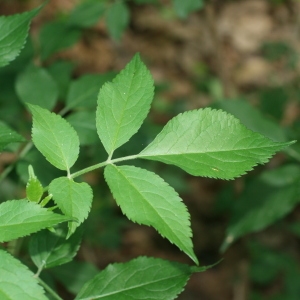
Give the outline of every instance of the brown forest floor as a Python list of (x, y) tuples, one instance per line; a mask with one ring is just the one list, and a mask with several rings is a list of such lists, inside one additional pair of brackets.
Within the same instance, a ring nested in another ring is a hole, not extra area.
[[(103, 20), (91, 28), (80, 42), (70, 49), (60, 53), (59, 57), (77, 62), (75, 77), (85, 73), (101, 73), (113, 70), (120, 70), (131, 58), (135, 53), (139, 51), (158, 85), (168, 83), (169, 88), (158, 96), (168, 103), (184, 100), (187, 109), (203, 107), (212, 101), (212, 96), (199, 91), (196, 86), (209, 74), (217, 79), (223, 90), (224, 97), (231, 98), (246, 93), (250, 94), (261, 87), (288, 83), (298, 76), (300, 65), (294, 70), (286, 68), (285, 61), (270, 62), (264, 58), (261, 51), (263, 43), (279, 41), (289, 44), (296, 52), (300, 52), (300, 2), (287, 1), (280, 5), (275, 5), (266, 0), (243, 0), (239, 1), (212, 1), (201, 11), (191, 14), (186, 21), (168, 17), (168, 14), (150, 5), (131, 5), (131, 22), (120, 43), (113, 42), (108, 36)], [(211, 270), (192, 276), (185, 291), (177, 298), (184, 300), (240, 300), (247, 299), (247, 291), (249, 287), (247, 256), (240, 242), (230, 248), (223, 256), (217, 253), (223, 239), (226, 226), (226, 216), (221, 217), (214, 214), (214, 204), (216, 197), (216, 192), (223, 183), (215, 180), (187, 177), (187, 183), (190, 193), (183, 197), (191, 213), (195, 250), (202, 264), (215, 263), (219, 258), (224, 257), (220, 265)], [(102, 268), (113, 261), (125, 261), (139, 255), (150, 255), (190, 263), (187, 259), (165, 241), (159, 238), (154, 230), (143, 226), (131, 225), (125, 228), (120, 249), (112, 251), (83, 245), (79, 254), (80, 258), (91, 262)], [(43, 23), (53, 18), (59, 11), (70, 11), (78, 1), (74, 0), (51, 0), (34, 22), (31, 30), (35, 34)], [(4, 14), (19, 12), (35, 6), (41, 2), (36, 0), (22, 1), (0, 1), (0, 11)], [(165, 123), (169, 117), (159, 113), (152, 116), (154, 122)], [(290, 119), (295, 117), (292, 107), (286, 111), (285, 123)]]

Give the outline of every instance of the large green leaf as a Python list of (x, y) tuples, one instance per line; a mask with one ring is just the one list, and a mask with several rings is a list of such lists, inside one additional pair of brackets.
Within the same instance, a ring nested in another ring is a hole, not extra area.
[(18, 142), (22, 142), (26, 140), (20, 135), (16, 132), (10, 128), (5, 124), (2, 122), (0, 122), (0, 151), (2, 151), (8, 144)]
[(237, 119), (223, 111), (206, 108), (187, 112), (180, 114), (167, 123), (167, 124), (150, 145), (149, 145), (137, 156), (141, 158), (160, 161), (168, 164), (172, 164), (177, 166), (189, 173), (196, 176), (204, 176), (213, 178), (230, 179), (240, 176), (251, 170), (255, 165), (266, 163), (270, 158), (276, 152), (292, 144), (294, 142), (287, 142), (277, 143), (259, 134), (248, 129)]
[(230, 223), (226, 231), (226, 237), (222, 246), (222, 250), (227, 249), (230, 244), (240, 237), (252, 232), (257, 232), (269, 226), (286, 215), (293, 210), (296, 205), (300, 202), (300, 191), (299, 186), (300, 174), (300, 170), (299, 166), (292, 165), (288, 165), (277, 169), (265, 172), (248, 184), (245, 190), (238, 200), (232, 213)]
[(76, 300), (100, 299), (115, 300), (135, 300), (139, 299), (156, 300), (175, 299), (179, 293), (181, 293), (189, 278), (192, 273), (191, 268), (187, 265), (154, 258), (140, 257), (126, 263), (118, 263), (110, 265), (91, 280), (85, 284), (77, 296)]
[(51, 212), (35, 203), (24, 200), (12, 200), (4, 202), (0, 206), (0, 242), (4, 242), (8, 241), (31, 234), (45, 228), (53, 226), (59, 223), (71, 220), (72, 218)]
[(73, 166), (77, 159), (79, 152), (79, 139), (77, 134), (73, 127), (64, 119), (60, 116), (50, 112), (36, 105), (32, 105), (28, 104), (28, 106), (33, 115), (33, 119), (32, 138), (33, 142), (37, 148), (53, 166), (61, 170), (68, 170)]
[(31, 238), (29, 246), (29, 252), (32, 259), (35, 264), (39, 269), (44, 268), (51, 268), (55, 266), (61, 265), (71, 261), (76, 254), (79, 248), (81, 240), (82, 234), (82, 230), (77, 230), (76, 233), (66, 240), (66, 235), (67, 231), (64, 227), (59, 227), (53, 233), (47, 229), (34, 234)]
[(179, 17), (184, 19), (187, 18), (190, 13), (200, 9), (203, 7), (204, 7), (204, 1), (202, 0), (183, 0), (185, 1), (179, 0), (173, 0), (173, 4), (175, 11)]
[(8, 16), (1, 16), (0, 19), (0, 68), (6, 65), (17, 57), (24, 46), (28, 33), (30, 23), (32, 18), (38, 13), (42, 6), (25, 13)]
[(47, 70), (33, 65), (29, 65), (23, 72), (18, 75), (16, 82), (16, 90), (19, 97), (23, 103), (28, 103), (38, 105), (49, 110), (53, 108), (58, 98), (58, 87), (56, 83), (52, 77)]
[(38, 284), (38, 282), (33, 273), (24, 265), (20, 261), (13, 257), (8, 253), (0, 249), (0, 299), (3, 300), (47, 300), (43, 290)]
[(123, 212), (128, 218), (137, 223), (152, 226), (164, 237), (168, 238), (172, 242), (188, 255), (194, 262), (199, 263), (193, 251), (193, 247), (191, 239), (192, 234), (190, 226), (190, 216), (186, 207), (174, 189), (170, 186), (161, 178), (155, 174), (146, 170), (132, 166), (122, 166), (118, 167), (113, 165), (108, 165), (105, 169), (105, 178), (118, 204), (121, 208)]
[(66, 177), (55, 178), (50, 184), (49, 187), (49, 193), (51, 193), (55, 202), (65, 215), (75, 218), (78, 222), (69, 222), (69, 230), (67, 238), (74, 233), (76, 229), (86, 218), (90, 210), (93, 197), (92, 189), (88, 184), (83, 182), (81, 183), (74, 182), (73, 180)]
[(150, 73), (140, 59), (139, 55), (135, 55), (129, 64), (116, 77), (112, 83), (106, 83), (100, 90), (96, 115), (96, 122), (98, 134), (108, 154), (112, 155), (113, 151), (125, 143), (137, 132), (149, 111), (154, 91), (153, 84), (153, 80)]
[(129, 23), (130, 17), (130, 13), (126, 5), (122, 2), (117, 2), (113, 3), (108, 9), (106, 13), (106, 23), (108, 31), (110, 35), (113, 39), (119, 41), (124, 31), (127, 27)]

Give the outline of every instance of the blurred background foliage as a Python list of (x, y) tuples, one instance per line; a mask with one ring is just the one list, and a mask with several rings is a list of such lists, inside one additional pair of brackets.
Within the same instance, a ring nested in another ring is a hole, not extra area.
[[(26, 46), (15, 61), (0, 70), (0, 120), (30, 140), (31, 118), (23, 102), (34, 103), (61, 114), (72, 124), (79, 134), (82, 151), (74, 171), (106, 159), (105, 152), (96, 134), (94, 118), (97, 94), (102, 84), (112, 79), (138, 51), (152, 73), (157, 88), (151, 111), (144, 125), (128, 144), (116, 151), (116, 157), (138, 153), (152, 140), (170, 118), (185, 110), (202, 108), (208, 106), (226, 111), (236, 116), (247, 127), (277, 141), (300, 140), (299, 106), (300, 102), (300, 2), (295, 0), (127, 0), (50, 0), (33, 22)], [(188, 176), (177, 168), (150, 161), (134, 162), (156, 172), (175, 188), (184, 200), (190, 212), (196, 253), (202, 264), (211, 264), (223, 257), (223, 261), (216, 267), (203, 273), (193, 275), (186, 289), (178, 299), (227, 300), (259, 299), (288, 300), (300, 299), (299, 271), (300, 249), (300, 196), (299, 189), (300, 167), (300, 142), (273, 157), (267, 165), (258, 167), (247, 175), (230, 182)], [(84, 225), (83, 242), (75, 261), (49, 270), (42, 275), (47, 283), (60, 289), (67, 299), (72, 299), (72, 293), (78, 292), (83, 283), (111, 262), (128, 260), (139, 255), (149, 255), (189, 263), (189, 259), (150, 228), (134, 224), (123, 217), (109, 192), (103, 179), (102, 169), (85, 175), (83, 179), (93, 186), (94, 196), (92, 213)], [(0, 155), (0, 170), (2, 174), (0, 201), (24, 197), (29, 163), (33, 166), (36, 174), (44, 186), (62, 173), (53, 167), (34, 148), (12, 144)], [(29, 10), (41, 4), (42, 0), (1, 0), (0, 14), (7, 15)], [(30, 265), (29, 259), (25, 254), (23, 260)], [(15, 167), (8, 170), (10, 164)]]

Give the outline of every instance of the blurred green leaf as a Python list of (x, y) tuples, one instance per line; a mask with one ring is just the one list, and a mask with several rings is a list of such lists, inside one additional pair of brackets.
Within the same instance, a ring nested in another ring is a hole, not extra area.
[(73, 294), (77, 294), (86, 282), (92, 279), (99, 271), (92, 263), (85, 262), (72, 261), (62, 266), (58, 266), (51, 269), (51, 272), (58, 281), (62, 283), (65, 288)]
[(0, 120), (0, 152), (8, 145), (11, 143), (20, 142), (24, 142), (25, 140), (22, 136), (13, 130), (8, 126), (2, 122)]
[[(256, 178), (249, 184), (248, 184), (234, 207), (229, 225), (226, 231), (226, 237), (221, 248), (224, 251), (233, 242), (240, 237), (252, 232), (256, 232), (269, 226), (285, 216), (287, 214), (299, 203), (300, 199), (299, 181), (300, 177), (300, 168), (298, 167), (298, 173), (294, 172), (293, 178), (285, 182), (285, 184), (279, 184), (281, 177), (290, 176), (291, 166), (283, 166), (282, 168), (269, 171), (266, 171)], [(278, 176), (278, 180), (274, 181), (274, 176), (273, 171)], [(269, 177), (273, 178), (273, 180), (265, 180)]]
[(74, 45), (80, 38), (81, 34), (81, 30), (77, 28), (68, 26), (68, 23), (61, 21), (55, 21), (51, 22), (48, 22), (41, 28), (39, 36), (41, 56), (42, 60), (46, 59), (53, 54), (59, 51), (70, 47)]
[(82, 107), (86, 109), (87, 108), (95, 108), (97, 103), (97, 97), (100, 89), (105, 82), (113, 79), (116, 73), (108, 73), (106, 74), (90, 74), (84, 75), (77, 79), (72, 82), (69, 89), (67, 96), (66, 105), (68, 109), (78, 108)]
[(47, 229), (39, 232), (33, 235), (30, 240), (29, 247), (29, 253), (32, 259), (36, 266), (40, 269), (47, 268), (51, 268), (55, 266), (61, 265), (71, 261), (76, 254), (80, 246), (83, 230), (78, 230), (68, 239), (66, 239), (67, 231), (65, 227), (60, 226), (60, 227), (55, 229), (55, 232), (52, 232)]
[(173, 0), (173, 5), (176, 13), (180, 18), (185, 19), (187, 18), (190, 13), (198, 10), (204, 7), (204, 1), (202, 0)]
[(18, 75), (16, 82), (16, 90), (18, 95), (20, 99), (23, 103), (28, 103), (38, 105), (49, 110), (53, 109), (55, 105), (58, 98), (58, 88), (56, 83), (52, 77), (47, 70), (33, 65), (29, 65), (23, 72)]
[(0, 19), (0, 68), (6, 65), (16, 58), (19, 54), (21, 50), (24, 46), (27, 36), (29, 28), (30, 23), (33, 17), (36, 16), (42, 7), (41, 6), (28, 12), (25, 12), (21, 14), (16, 14), (9, 16), (1, 16)]
[(90, 0), (81, 3), (74, 8), (71, 12), (68, 18), (68, 24), (71, 26), (76, 26), (86, 28), (86, 27), (90, 27), (97, 23), (100, 17), (104, 14), (105, 8), (105, 3), (102, 1), (94, 0)]
[(99, 142), (99, 139), (96, 130), (96, 124), (95, 119), (96, 113), (93, 111), (79, 111), (71, 114), (67, 116), (66, 120), (72, 125), (77, 132), (79, 137), (80, 143), (82, 145), (90, 145)]
[(108, 9), (106, 13), (106, 23), (108, 31), (110, 35), (114, 40), (118, 41), (120, 40), (123, 33), (127, 27), (129, 23), (130, 19), (130, 13), (127, 7), (123, 2), (119, 1), (118, 1), (114, 3), (108, 8)]
[(74, 63), (66, 61), (56, 61), (48, 67), (48, 71), (49, 73), (55, 81), (57, 85), (59, 92), (59, 96), (60, 100), (65, 100), (69, 86), (70, 85), (72, 72), (75, 66)]

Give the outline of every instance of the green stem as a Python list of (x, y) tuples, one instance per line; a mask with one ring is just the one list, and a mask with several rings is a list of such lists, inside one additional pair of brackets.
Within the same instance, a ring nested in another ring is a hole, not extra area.
[(138, 155), (132, 155), (128, 156), (111, 160), (109, 158), (107, 161), (97, 164), (91, 166), (74, 173), (70, 175), (70, 178), (74, 179), (75, 178), (89, 172), (99, 168), (103, 167), (107, 165), (112, 164), (119, 162), (128, 160), (132, 160), (138, 158)]
[(59, 300), (63, 300), (53, 289), (46, 284), (43, 280), (38, 277), (37, 279), (39, 282), (50, 295), (51, 293), (51, 297), (52, 295), (54, 299)]

